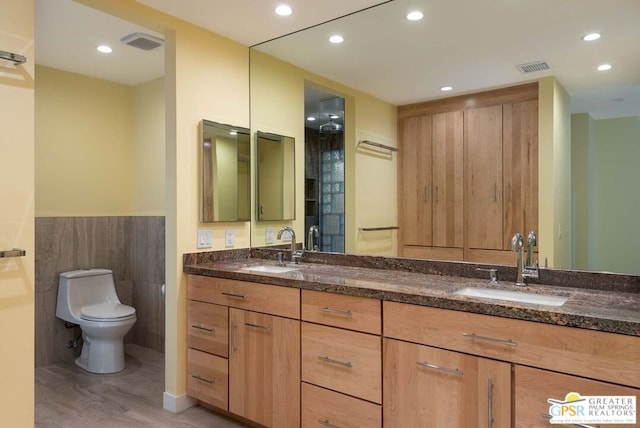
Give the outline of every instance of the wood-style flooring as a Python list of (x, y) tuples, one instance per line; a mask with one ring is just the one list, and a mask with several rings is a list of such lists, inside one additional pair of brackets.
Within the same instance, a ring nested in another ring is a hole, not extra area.
[(162, 408), (164, 385), (164, 354), (133, 344), (125, 344), (126, 368), (120, 373), (105, 375), (98, 375), (87, 373), (78, 367), (71, 361), (35, 368), (35, 427), (44, 428), (176, 428), (239, 428), (245, 426), (234, 421), (229, 420), (201, 407), (192, 407), (178, 414), (171, 413)]

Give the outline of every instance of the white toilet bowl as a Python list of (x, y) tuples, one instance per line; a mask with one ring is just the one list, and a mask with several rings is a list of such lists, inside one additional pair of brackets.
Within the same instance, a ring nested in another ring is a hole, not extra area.
[(104, 269), (87, 269), (60, 273), (56, 316), (70, 323), (78, 324), (82, 331), (83, 344), (81, 354), (75, 361), (78, 366), (89, 372), (102, 374), (119, 372), (125, 368), (123, 341), (124, 337), (136, 322), (135, 308), (120, 303), (116, 293), (111, 270)]

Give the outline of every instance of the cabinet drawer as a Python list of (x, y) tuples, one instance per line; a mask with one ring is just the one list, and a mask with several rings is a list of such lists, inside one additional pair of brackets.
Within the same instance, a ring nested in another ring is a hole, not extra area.
[[(583, 396), (636, 396), (636, 403), (640, 402), (640, 389), (634, 389), (592, 380), (526, 367), (516, 366), (515, 371), (515, 426), (525, 428), (535, 428), (543, 426), (549, 426), (549, 418), (550, 404), (547, 400), (552, 398), (563, 402), (568, 392), (575, 392)], [(606, 425), (606, 427), (630, 427), (626, 425)], [(552, 425), (556, 426), (570, 426), (568, 425)], [(597, 424), (588, 424), (597, 426)]]
[(187, 316), (188, 320), (187, 329), (187, 347), (197, 349), (224, 357), (228, 357), (228, 308), (224, 306), (188, 300)]
[(225, 410), (228, 410), (228, 360), (193, 349), (187, 349), (187, 392), (190, 396), (209, 404)]
[(297, 319), (300, 319), (300, 293), (299, 289), (218, 278), (193, 275), (187, 275), (187, 294), (189, 299), (212, 303)]
[(617, 334), (525, 321), (391, 302), (384, 302), (384, 336), (493, 358), (636, 387), (640, 387), (640, 371), (637, 366), (640, 359), (640, 337), (626, 336)]
[(302, 428), (338, 427), (343, 428), (369, 428), (382, 427), (382, 415), (381, 406), (302, 382)]
[(381, 403), (381, 337), (306, 323), (302, 323), (302, 380), (320, 386), (368, 400), (377, 403)]
[(307, 290), (302, 290), (302, 320), (375, 334), (381, 334), (381, 304), (380, 300), (362, 297)]

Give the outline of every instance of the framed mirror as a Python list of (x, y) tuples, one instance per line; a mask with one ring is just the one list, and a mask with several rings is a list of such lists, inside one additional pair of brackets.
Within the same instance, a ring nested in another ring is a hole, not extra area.
[(258, 131), (256, 135), (256, 174), (257, 180), (256, 205), (257, 221), (295, 220), (295, 138)]
[(201, 216), (201, 222), (205, 223), (214, 222), (239, 222), (250, 221), (251, 168), (250, 163), (250, 133), (249, 129), (206, 120), (202, 120), (200, 128), (202, 159)]

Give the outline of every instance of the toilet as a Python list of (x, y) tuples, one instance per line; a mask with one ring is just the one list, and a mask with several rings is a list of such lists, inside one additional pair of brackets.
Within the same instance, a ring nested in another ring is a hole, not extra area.
[(123, 341), (125, 334), (132, 328), (136, 321), (136, 313), (135, 308), (120, 303), (114, 285), (112, 271), (107, 269), (88, 269), (64, 272), (59, 275), (56, 316), (65, 321), (79, 325), (82, 331), (83, 344), (81, 354), (75, 361), (76, 365), (89, 372), (103, 374), (119, 372), (125, 368)]

